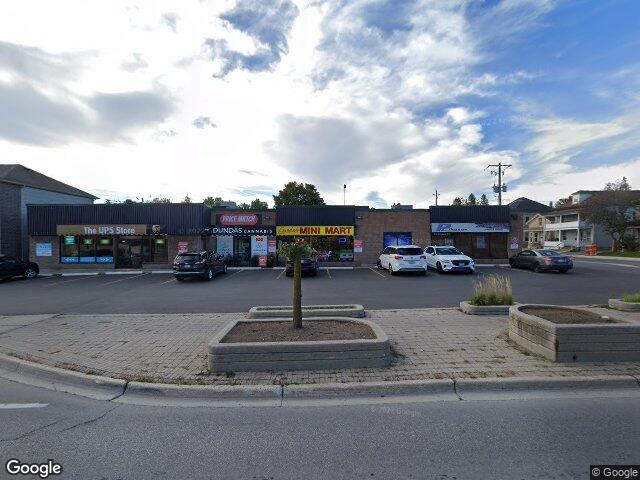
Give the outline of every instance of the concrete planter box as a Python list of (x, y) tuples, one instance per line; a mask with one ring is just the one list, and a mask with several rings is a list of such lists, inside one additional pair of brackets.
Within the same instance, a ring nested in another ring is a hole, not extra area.
[(510, 307), (509, 305), (498, 305), (480, 306), (474, 305), (467, 301), (460, 301), (460, 309), (463, 313), (471, 315), (508, 315)]
[[(590, 324), (557, 324), (536, 316), (522, 312), (521, 308), (533, 305), (517, 305), (511, 307), (509, 313), (509, 337), (520, 346), (531, 352), (556, 362), (592, 362), (615, 361), (640, 361), (640, 324), (635, 324), (615, 317), (616, 323)], [(589, 309), (571, 308), (575, 310), (587, 310)]]
[[(387, 336), (379, 326), (366, 320), (332, 317), (331, 320), (367, 324), (373, 331), (376, 337), (372, 339), (316, 341), (221, 343), (226, 335), (239, 323), (256, 322), (291, 321), (287, 318), (255, 320), (234, 320), (224, 327), (208, 345), (208, 363), (210, 372), (268, 371), (340, 369), (357, 368), (378, 368), (388, 366), (391, 362), (390, 344)], [(327, 319), (327, 317), (304, 319), (308, 322)]]
[[(302, 314), (303, 318), (308, 317), (341, 317), (360, 318), (365, 317), (365, 311), (363, 306), (355, 304), (353, 305), (310, 305), (302, 307)], [(248, 314), (248, 318), (290, 318), (292, 314), (292, 306), (257, 306), (251, 308)]]
[(640, 303), (632, 302), (626, 302), (620, 299), (609, 299), (608, 306), (613, 309), (622, 311), (631, 312), (640, 312)]

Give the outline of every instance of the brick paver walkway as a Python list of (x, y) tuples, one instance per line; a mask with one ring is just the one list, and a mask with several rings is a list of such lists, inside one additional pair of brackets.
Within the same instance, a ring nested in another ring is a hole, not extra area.
[[(209, 375), (206, 370), (206, 344), (225, 323), (243, 314), (125, 315), (48, 315), (0, 317), (0, 352), (43, 363), (84, 372), (134, 380), (176, 383), (235, 384), (270, 384), (283, 380), (290, 383), (313, 383), (387, 381), (421, 379), (535, 376), (578, 376), (620, 374), (640, 375), (640, 362), (558, 364), (523, 353), (509, 344), (506, 335), (507, 318), (498, 316), (469, 316), (452, 309), (426, 309), (422, 310), (369, 311), (367, 317), (382, 327), (389, 336), (396, 356), (390, 369), (358, 369), (339, 371), (302, 371), (278, 373), (240, 373), (232, 375)], [(618, 315), (640, 322), (640, 314), (625, 314)]]

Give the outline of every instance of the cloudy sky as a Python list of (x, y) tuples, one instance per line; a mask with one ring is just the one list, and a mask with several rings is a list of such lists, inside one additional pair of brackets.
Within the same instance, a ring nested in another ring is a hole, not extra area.
[(594, 189), (626, 174), (634, 187), (640, 187), (640, 6), (637, 0), (396, 0), (291, 0), (71, 1), (4, 1), (0, 7), (0, 163), (20, 163), (107, 199), (166, 196), (178, 202), (188, 193), (196, 202), (209, 194), (241, 202), (257, 197), (272, 203), (271, 195), (290, 179), (316, 184), (327, 202), (342, 203), (342, 184), (347, 183), (347, 202), (382, 207), (398, 202), (424, 207), (432, 204), (436, 187), (444, 204), (459, 195), (490, 193), (495, 179), (485, 167), (500, 161), (514, 165), (507, 170), (508, 200), (523, 196), (549, 202), (579, 189)]

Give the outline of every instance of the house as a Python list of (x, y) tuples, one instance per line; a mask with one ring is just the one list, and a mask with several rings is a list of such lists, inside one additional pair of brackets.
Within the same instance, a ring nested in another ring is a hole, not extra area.
[(29, 253), (29, 244), (27, 230), (27, 204), (92, 204), (97, 197), (18, 164), (1, 164), (0, 169), (0, 253), (27, 260)]
[(524, 248), (540, 248), (542, 239), (542, 218), (541, 214), (554, 210), (551, 206), (523, 197), (521, 197), (508, 204), (515, 224), (521, 226), (518, 229), (519, 244)]
[(602, 230), (599, 226), (595, 226), (584, 220), (581, 211), (582, 204), (589, 198), (603, 191), (581, 190), (570, 194), (568, 202), (548, 212), (543, 214), (543, 247), (557, 249), (563, 248), (572, 249), (581, 249), (588, 245), (596, 244), (601, 247), (610, 248), (612, 243), (611, 237)]

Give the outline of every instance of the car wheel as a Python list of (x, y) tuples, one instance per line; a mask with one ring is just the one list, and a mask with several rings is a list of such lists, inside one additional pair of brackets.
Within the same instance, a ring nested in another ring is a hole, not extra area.
[(540, 273), (541, 271), (540, 267), (538, 263), (536, 263), (533, 268), (533, 271), (536, 273)]
[(422, 276), (426, 276), (427, 274), (427, 269), (424, 270), (420, 273)]
[(213, 270), (210, 268), (209, 268), (206, 273), (206, 280), (212, 280), (214, 275)]
[(28, 268), (24, 271), (23, 275), (25, 278), (30, 279), (37, 277), (38, 273), (34, 268)]
[(377, 261), (376, 267), (377, 266), (378, 269), (382, 269), (383, 268), (381, 262), (379, 258)]
[(512, 268), (516, 268), (516, 265), (514, 260), (512, 259), (510, 259), (509, 262), (510, 267)]
[(181, 277), (175, 277), (176, 281), (181, 282), (185, 279)]
[(436, 265), (436, 268), (439, 273), (442, 273), (443, 271), (441, 263), (438, 261)]
[(395, 275), (395, 273), (391, 264), (389, 264), (388, 269), (389, 272), (391, 276)]

